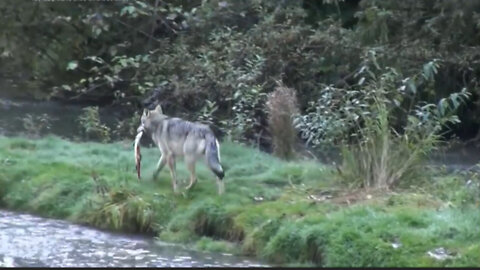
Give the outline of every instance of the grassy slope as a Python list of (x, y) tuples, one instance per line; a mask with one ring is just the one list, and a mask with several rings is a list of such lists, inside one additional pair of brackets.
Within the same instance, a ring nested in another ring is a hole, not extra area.
[[(404, 192), (399, 194), (377, 194), (371, 199), (347, 206), (329, 201), (316, 202), (307, 196), (334, 187), (334, 175), (326, 168), (311, 162), (286, 163), (255, 150), (231, 143), (222, 143), (222, 160), (226, 168), (226, 195), (218, 196), (213, 176), (202, 163), (197, 165), (199, 181), (193, 190), (177, 196), (172, 195), (170, 176), (166, 167), (160, 175), (159, 181), (153, 183), (151, 175), (160, 154), (157, 149), (142, 148), (142, 183), (136, 180), (131, 142), (110, 144), (90, 143), (75, 143), (52, 137), (36, 140), (0, 137), (0, 207), (27, 211), (50, 217), (62, 218), (103, 228), (131, 231), (153, 232), (162, 240), (192, 244), (199, 249), (256, 255), (275, 263), (332, 266), (480, 266), (480, 212), (478, 206), (468, 202), (472, 196), (455, 177), (447, 177), (439, 184), (432, 184), (429, 188), (436, 196)], [(457, 254), (453, 259), (438, 261), (429, 257), (425, 252), (442, 246)], [(177, 162), (178, 177), (185, 180), (183, 187), (187, 184), (187, 173), (182, 162)], [(394, 242), (402, 244), (397, 250), (391, 246)], [(263, 202), (255, 201), (253, 197), (263, 197)]]

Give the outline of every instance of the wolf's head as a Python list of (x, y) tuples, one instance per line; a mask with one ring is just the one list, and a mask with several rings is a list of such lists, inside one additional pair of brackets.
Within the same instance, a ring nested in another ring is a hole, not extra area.
[(153, 110), (144, 109), (144, 111), (141, 117), (141, 123), (137, 131), (138, 134), (141, 131), (147, 131), (152, 130), (152, 127), (156, 121), (160, 120), (166, 117), (163, 113), (162, 109), (160, 105), (157, 105), (155, 109)]

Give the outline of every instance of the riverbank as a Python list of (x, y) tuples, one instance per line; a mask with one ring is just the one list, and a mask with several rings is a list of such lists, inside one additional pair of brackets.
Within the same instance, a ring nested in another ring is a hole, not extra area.
[[(327, 167), (310, 161), (284, 162), (251, 148), (228, 142), (222, 143), (222, 160), (226, 169), (226, 194), (218, 196), (213, 176), (202, 163), (197, 165), (198, 183), (192, 190), (176, 196), (172, 193), (170, 176), (167, 167), (162, 171), (158, 181), (152, 181), (152, 173), (160, 154), (156, 148), (142, 148), (142, 182), (136, 180), (132, 141), (107, 144), (70, 142), (56, 137), (48, 137), (38, 140), (0, 137), (0, 207), (63, 219), (104, 229), (147, 233), (169, 242), (184, 243), (200, 250), (219, 251), (258, 257), (280, 265), (365, 266), (480, 266), (480, 218), (478, 176), (434, 174), (431, 180), (421, 186), (400, 192), (358, 191), (347, 191), (336, 183), (336, 173)], [(182, 162), (177, 162), (178, 178), (184, 180), (181, 187), (186, 187), (188, 174)]]

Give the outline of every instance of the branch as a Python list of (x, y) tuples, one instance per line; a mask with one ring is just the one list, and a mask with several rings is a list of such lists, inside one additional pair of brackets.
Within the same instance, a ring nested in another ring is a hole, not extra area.
[(107, 84), (109, 82), (105, 82), (105, 83), (98, 84), (90, 88), (84, 92), (80, 93), (79, 94), (75, 96), (70, 98), (70, 100), (74, 100), (80, 98), (81, 96), (91, 92), (96, 89)]

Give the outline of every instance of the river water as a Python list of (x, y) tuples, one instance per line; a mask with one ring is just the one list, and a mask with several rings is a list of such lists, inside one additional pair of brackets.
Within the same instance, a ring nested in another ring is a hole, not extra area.
[(231, 256), (227, 254), (197, 252), (175, 245), (155, 241), (149, 237), (110, 233), (83, 226), (72, 224), (66, 221), (49, 219), (23, 214), (0, 210), (0, 267), (260, 267), (265, 265), (246, 258)]

